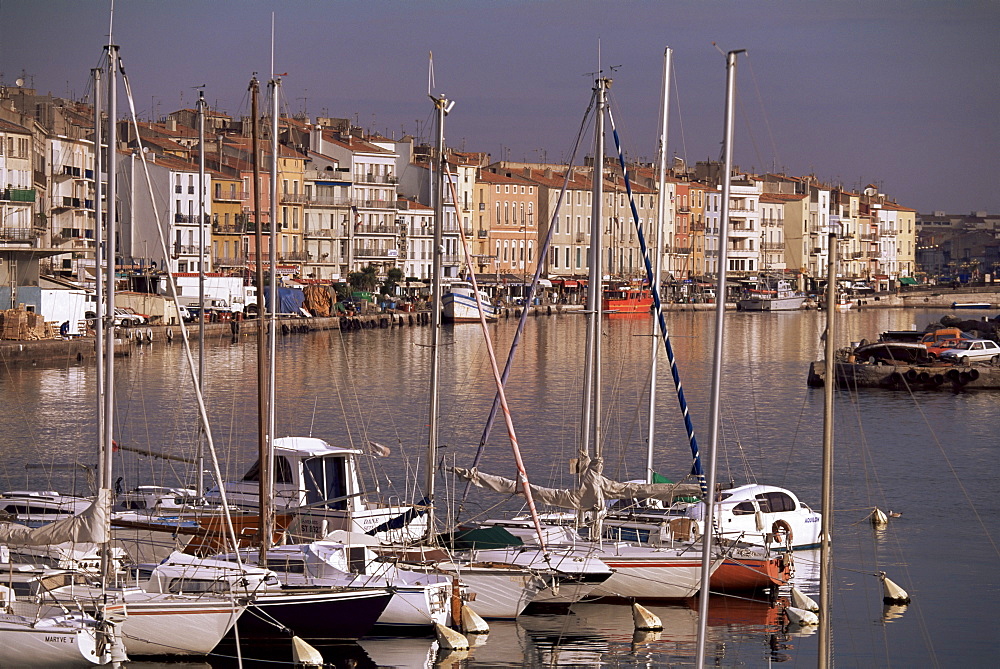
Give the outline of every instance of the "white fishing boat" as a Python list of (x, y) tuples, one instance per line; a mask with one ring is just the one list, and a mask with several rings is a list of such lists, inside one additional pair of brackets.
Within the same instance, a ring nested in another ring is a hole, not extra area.
[(782, 311), (797, 310), (801, 308), (806, 300), (806, 296), (794, 290), (790, 281), (783, 279), (764, 279), (751, 285), (737, 302), (737, 309), (743, 311)]
[[(476, 293), (471, 283), (465, 282), (453, 282), (442, 296), (442, 316), (445, 321), (456, 322), (480, 322), (480, 312), (476, 297)], [(488, 322), (497, 320), (498, 310), (488, 294), (481, 290), (478, 293), (484, 316)]]

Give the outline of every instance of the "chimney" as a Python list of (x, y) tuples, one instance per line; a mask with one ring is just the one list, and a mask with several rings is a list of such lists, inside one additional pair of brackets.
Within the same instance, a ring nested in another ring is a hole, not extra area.
[(168, 129), (172, 132), (176, 132), (177, 128), (177, 123), (176, 119), (171, 117), (167, 119), (166, 124)]

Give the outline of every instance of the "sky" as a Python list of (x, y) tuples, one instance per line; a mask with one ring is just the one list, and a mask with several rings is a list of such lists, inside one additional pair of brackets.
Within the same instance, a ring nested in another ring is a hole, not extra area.
[[(282, 74), (280, 105), (288, 113), (349, 118), (361, 127), (397, 138), (406, 133), (433, 142), (433, 108), (427, 96), (429, 51), (434, 53), (435, 90), (456, 102), (444, 128), (449, 147), (490, 153), (494, 160), (565, 162), (571, 156), (598, 69), (612, 77), (611, 107), (628, 158), (654, 161), (658, 139), (664, 48), (674, 49), (667, 154), (694, 161), (720, 158), (725, 98), (725, 50), (746, 49), (738, 64), (735, 162), (744, 170), (813, 174), (823, 181), (857, 190), (873, 183), (897, 203), (924, 213), (1000, 212), (1000, 3), (996, 0), (826, 0), (822, 2), (707, 0), (392, 1), (282, 0), (119, 0), (115, 5), (112, 31), (130, 80), (139, 118), (159, 118), (179, 108), (193, 107), (200, 84), (210, 105), (235, 117), (249, 113), (248, 83), (254, 72), (265, 84), (271, 75), (272, 15), (274, 23), (274, 72)], [(19, 78), (39, 92), (82, 99), (89, 94), (90, 69), (98, 64), (112, 24), (110, 0), (0, 0), (0, 83), (10, 86)]]

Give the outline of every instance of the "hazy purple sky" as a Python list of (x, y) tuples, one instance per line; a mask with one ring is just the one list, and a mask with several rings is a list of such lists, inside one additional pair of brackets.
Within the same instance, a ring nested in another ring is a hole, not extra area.
[[(697, 0), (647, 1), (395, 1), (341, 2), (310, 0), (118, 0), (113, 29), (143, 118), (194, 105), (196, 85), (205, 84), (208, 102), (233, 116), (248, 112), (247, 81), (255, 70), (265, 82), (269, 75), (271, 12), (276, 12), (275, 70), (283, 74), (283, 107), (291, 112), (356, 118), (358, 125), (399, 137), (403, 132), (431, 139), (431, 104), (426, 98), (428, 50), (434, 51), (437, 90), (457, 102), (446, 126), (447, 144), (516, 160), (567, 159), (589, 97), (600, 48), (603, 66), (616, 66), (612, 96), (616, 119), (629, 156), (652, 158), (656, 147), (662, 54), (665, 46), (673, 47), (677, 91), (672, 105), (669, 152), (692, 161), (719, 157), (724, 99), (724, 58), (713, 45), (749, 51), (740, 63), (736, 158), (741, 167), (809, 174), (853, 188), (875, 181), (899, 203), (922, 211), (1000, 211), (1000, 4), (994, 0), (767, 2)], [(22, 75), (41, 92), (81, 97), (88, 92), (89, 69), (98, 63), (109, 27), (109, 1), (0, 0), (0, 73), (7, 86)]]

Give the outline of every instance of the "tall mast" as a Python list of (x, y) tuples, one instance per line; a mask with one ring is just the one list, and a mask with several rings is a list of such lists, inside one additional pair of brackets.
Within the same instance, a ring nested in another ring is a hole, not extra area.
[(836, 233), (830, 231), (828, 238), (827, 293), (826, 297), (827, 319), (825, 354), (824, 412), (823, 435), (821, 501), (820, 586), (820, 603), (818, 641), (818, 669), (826, 669), (832, 665), (832, 631), (831, 627), (832, 595), (831, 571), (832, 567), (833, 491), (833, 439), (834, 435), (833, 414), (833, 394), (836, 382), (834, 356), (836, 341), (836, 255), (838, 250)]
[[(664, 221), (666, 213), (666, 173), (669, 106), (669, 87), (672, 56), (672, 51), (669, 47), (664, 50), (662, 112), (658, 159), (658, 209), (654, 248), (654, 270), (650, 288), (654, 295), (660, 295), (662, 264)], [(649, 417), (647, 439), (646, 483), (653, 483), (653, 452), (655, 435), (656, 395), (659, 340), (658, 319), (653, 319), (650, 343), (650, 377), (648, 411)]]
[(707, 493), (705, 499), (704, 529), (702, 533), (702, 563), (697, 644), (696, 667), (705, 667), (705, 660), (710, 589), (709, 585), (711, 570), (717, 459), (719, 438), (721, 377), (726, 288), (727, 253), (733, 147), (734, 105), (737, 55), (745, 50), (735, 50), (727, 53), (727, 77), (725, 111), (724, 150), (724, 164), (722, 176), (721, 209), (718, 250), (716, 316), (710, 406), (710, 450), (707, 471)]
[[(197, 103), (198, 119), (199, 143), (198, 211), (199, 215), (199, 303), (201, 307), (199, 313), (201, 320), (199, 327), (198, 350), (199, 354), (198, 367), (198, 382), (200, 391), (204, 396), (205, 384), (205, 291), (205, 190), (205, 131), (204, 124), (205, 118), (204, 109), (205, 103), (203, 91), (199, 91), (199, 98)], [(199, 498), (203, 496), (204, 492), (203, 474), (204, 470), (204, 426), (200, 427), (198, 440), (196, 462), (196, 493)]]
[[(267, 431), (269, 447), (273, 447), (275, 431), (276, 387), (275, 377), (276, 351), (276, 334), (277, 330), (276, 315), (279, 308), (279, 300), (277, 282), (277, 246), (279, 221), (278, 214), (278, 129), (278, 120), (280, 79), (274, 78), (269, 83), (272, 95), (271, 126), (272, 131), (271, 142), (270, 187), (269, 218), (271, 222), (269, 241), (269, 262), (270, 274), (269, 285), (271, 308), (269, 314), (268, 355), (268, 426)], [(272, 486), (273, 480), (269, 479), (268, 485)]]
[(104, 424), (104, 450), (102, 454), (103, 466), (100, 487), (110, 489), (113, 445), (114, 409), (114, 326), (117, 212), (116, 208), (117, 190), (117, 130), (116, 126), (117, 96), (118, 45), (108, 44), (108, 114), (109, 118), (107, 171), (108, 177), (106, 230), (105, 243), (106, 276), (104, 317), (106, 326), (105, 349)]
[[(99, 448), (103, 446), (105, 426), (103, 406), (104, 398), (104, 322), (100, 312), (104, 294), (101, 271), (104, 255), (103, 245), (104, 241), (103, 193), (102, 166), (102, 96), (103, 92), (101, 68), (94, 68), (92, 72), (94, 80), (94, 170), (95, 180), (94, 191), (95, 213), (94, 225), (95, 249), (95, 296), (98, 316), (94, 319), (95, 337), (97, 390), (97, 419)], [(103, 460), (99, 463), (103, 473)]]
[(585, 456), (592, 452), (595, 458), (601, 457), (602, 452), (601, 435), (601, 346), (602, 250), (602, 235), (604, 131), (604, 116), (606, 104), (606, 90), (611, 84), (611, 79), (599, 76), (595, 83), (595, 91), (597, 99), (595, 122), (595, 147), (592, 170), (592, 211), (590, 232), (589, 274), (586, 310), (588, 321), (584, 375), (584, 401), (581, 419), (581, 454)]
[[(262, 303), (263, 295), (263, 241), (260, 192), (259, 112), (258, 108), (259, 82), (254, 76), (250, 82), (252, 125), (252, 155), (256, 261), (255, 268), (258, 300), (257, 319), (257, 380), (258, 402), (258, 459), (259, 465), (258, 494), (258, 506), (260, 533), (259, 564), (265, 565), (272, 533), (273, 519), (271, 508), (271, 474), (273, 463), (267, 429), (268, 425), (268, 390), (264, 367), (265, 347), (265, 310)], [(270, 221), (272, 229), (275, 221)]]
[(431, 337), (430, 405), (428, 447), (425, 477), (425, 494), (428, 511), (428, 537), (434, 537), (435, 468), (437, 457), (438, 435), (439, 386), (440, 342), (442, 307), (443, 238), (444, 216), (444, 178), (446, 163), (444, 152), (444, 119), (455, 104), (443, 96), (436, 98), (432, 96), (437, 115), (436, 149), (432, 161), (434, 173), (431, 183), (434, 208), (434, 232), (431, 293), (432, 306)]

